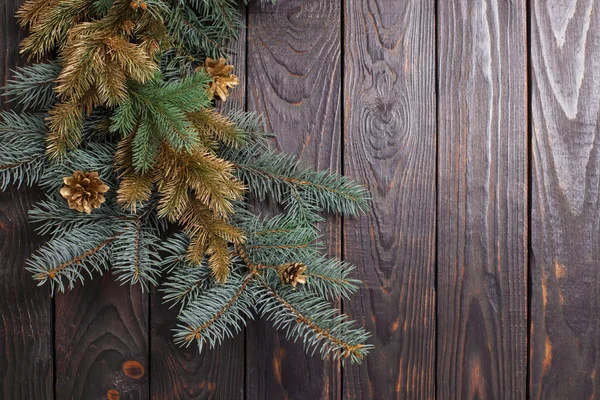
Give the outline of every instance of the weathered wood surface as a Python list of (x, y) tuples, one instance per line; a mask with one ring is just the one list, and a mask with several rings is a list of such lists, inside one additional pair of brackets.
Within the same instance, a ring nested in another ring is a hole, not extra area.
[(435, 27), (434, 1), (401, 2), (392, 0), (347, 0), (345, 4), (344, 139), (344, 173), (366, 184), (372, 195), (372, 210), (366, 217), (346, 221), (344, 225), (344, 258), (357, 265), (357, 275), (363, 282), (359, 294), (344, 304), (344, 309), (373, 333), (374, 357), (368, 357), (364, 365), (344, 368), (344, 398), (419, 399), (432, 398), (435, 394), (435, 219), (436, 215), (435, 176), (436, 172)]
[[(234, 400), (244, 398), (245, 360), (245, 336), (243, 331), (232, 339), (228, 339), (218, 348), (204, 351), (200, 356), (196, 347), (181, 348), (173, 343), (173, 330), (177, 323), (176, 314), (178, 308), (170, 308), (162, 302), (162, 295), (156, 287), (151, 294), (151, 341), (151, 400), (189, 399), (211, 399)], [(240, 85), (232, 91), (227, 101), (223, 106), (224, 111), (244, 109), (246, 92), (246, 29), (243, 29), (238, 40), (231, 44), (230, 62), (236, 67), (234, 73), (240, 78)], [(246, 19), (246, 7), (241, 5), (242, 19)]]
[[(283, 133), (277, 135), (273, 146), (283, 151), (298, 155), (305, 166), (338, 171), (341, 157), (341, 40), (341, 3), (329, 0), (289, 0), (274, 5), (269, 2), (253, 2), (248, 11), (248, 108), (264, 114), (267, 131)], [(310, 357), (305, 354), (301, 343), (291, 343), (285, 339), (285, 335), (274, 330), (268, 322), (261, 321), (250, 324), (247, 337), (247, 399), (338, 399), (340, 395), (339, 363), (328, 358), (324, 362), (318, 357)], [(325, 227), (324, 237), (328, 242), (330, 255), (339, 257), (340, 249), (339, 223), (334, 221)]]
[[(5, 192), (0, 194), (0, 399), (53, 399), (53, 342), (52, 333), (53, 321), (52, 305), (49, 288), (38, 288), (25, 268), (25, 260), (39, 244), (33, 231), (27, 220), (27, 210), (40, 196), (35, 189), (22, 189), (17, 191), (16, 187), (11, 187)], [(13, 16), (22, 0), (4, 0), (0, 5), (0, 54), (2, 58), (0, 65), (1, 87), (11, 76), (11, 70), (23, 63), (18, 54), (18, 45), (21, 35), (20, 30)], [(4, 97), (0, 97), (0, 109), (6, 110), (11, 108)]]
[(148, 293), (142, 293), (141, 288), (120, 284), (109, 272), (102, 277), (98, 276), (93, 280), (66, 293), (56, 295), (55, 331), (56, 399), (98, 399), (103, 398), (127, 400), (147, 399), (149, 391), (148, 336)]
[(527, 125), (526, 5), (524, 0), (499, 3), (495, 6), (487, 2), (450, 0), (438, 3), (438, 130), (439, 138), (438, 163), (437, 322), (437, 394), (439, 399), (523, 399), (526, 393), (527, 343)]
[[(54, 307), (47, 287), (38, 288), (24, 269), (25, 260), (40, 242), (25, 217), (27, 208), (40, 196), (37, 190), (11, 188), (0, 195), (0, 399), (104, 398), (117, 399), (418, 399), (423, 398), (584, 399), (600, 397), (600, 180), (600, 0), (490, 2), (470, 0), (428, 0), (405, 2), (386, 0), (278, 0), (277, 4), (256, 0), (250, 4), (247, 18), (249, 29), (236, 44), (234, 62), (243, 84), (230, 96), (229, 105), (263, 112), (268, 130), (276, 133), (275, 147), (300, 155), (305, 165), (340, 171), (366, 184), (373, 194), (372, 213), (356, 220), (334, 221), (324, 229), (330, 253), (357, 264), (356, 276), (365, 282), (358, 294), (341, 307), (372, 331), (376, 348), (362, 366), (350, 366), (305, 355), (300, 344), (290, 343), (266, 322), (252, 322), (243, 334), (200, 356), (194, 347), (182, 350), (171, 343), (175, 312), (162, 305), (159, 292), (146, 293), (115, 283), (110, 273), (55, 299)], [(19, 30), (13, 16), (19, 0), (5, 0), (0, 3), (0, 74), (5, 84), (10, 69), (22, 62), (18, 55)]]
[(34, 239), (33, 229), (27, 222), (27, 210), (39, 196), (31, 189), (21, 190), (11, 187), (8, 192), (4, 192), (0, 197), (0, 382), (0, 399), (53, 399), (53, 364), (52, 305), (49, 288), (38, 288), (25, 268), (25, 260), (40, 243)]
[(530, 398), (535, 399), (587, 399), (600, 397), (600, 145), (600, 2), (596, 0), (562, 2), (532, 2), (529, 16), (531, 29), (531, 70), (532, 152), (531, 247), (530, 264), (532, 281), (531, 316)]

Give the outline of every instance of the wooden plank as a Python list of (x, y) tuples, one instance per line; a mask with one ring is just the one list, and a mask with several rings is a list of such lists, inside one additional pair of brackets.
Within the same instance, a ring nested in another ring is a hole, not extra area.
[(371, 341), (376, 347), (363, 365), (344, 368), (344, 397), (351, 399), (414, 399), (434, 397), (435, 341), (435, 162), (436, 158), (435, 83), (435, 13), (433, 0), (402, 2), (391, 0), (346, 0), (345, 13), (344, 156), (345, 174), (367, 185), (372, 195), (372, 210), (367, 216), (344, 222), (345, 259), (357, 265), (358, 278), (364, 282), (358, 295), (344, 304), (349, 313), (373, 333)]
[(452, 0), (438, 3), (439, 114), (438, 223), (438, 285), (437, 394), (439, 398), (463, 398), (525, 399), (526, 391), (527, 351), (527, 162), (526, 1), (488, 3), (470, 0)]
[(530, 262), (532, 285), (530, 337), (530, 395), (531, 399), (598, 398), (600, 391), (600, 275), (598, 267), (600, 263), (600, 112), (600, 0), (563, 2), (531, 2), (530, 18), (531, 34), (532, 179), (531, 252)]
[(37, 287), (30, 274), (25, 269), (25, 261), (39, 243), (27, 219), (27, 211), (39, 197), (36, 190), (11, 187), (6, 191), (0, 193), (0, 364), (0, 399), (53, 399), (52, 304), (48, 287)]
[[(0, 399), (53, 399), (52, 304), (49, 287), (39, 288), (25, 269), (25, 261), (40, 243), (27, 220), (27, 211), (35, 201), (40, 198), (37, 190), (11, 187), (0, 194), (0, 365)], [(18, 54), (18, 45), (21, 39), (21, 32), (15, 18), (15, 12), (23, 0), (5, 0), (0, 5), (0, 52), (3, 56), (3, 61), (0, 65), (1, 86), (5, 85), (10, 75), (10, 70), (23, 63)], [(11, 108), (4, 98), (0, 98), (0, 108), (5, 111)]]
[[(253, 2), (249, 9), (248, 60), (248, 108), (264, 115), (266, 119), (266, 130), (276, 133), (275, 148), (301, 157), (303, 165), (324, 169), (338, 170), (340, 165), (341, 115), (340, 19), (341, 11), (339, 2), (327, 0), (291, 0), (278, 2), (275, 6), (269, 2)], [(247, 399), (336, 399), (340, 397), (339, 363), (330, 359), (323, 360), (305, 354), (301, 343), (290, 343), (267, 322), (261, 321), (250, 325), (247, 331)], [(324, 239), (328, 242), (330, 256), (340, 256), (339, 221), (333, 221), (323, 228)]]
[[(231, 400), (244, 398), (245, 350), (244, 331), (234, 338), (224, 341), (217, 349), (205, 350), (200, 355), (196, 346), (182, 349), (173, 343), (173, 329), (177, 323), (176, 317), (177, 309), (162, 304), (162, 296), (156, 288), (151, 295), (151, 399), (156, 400), (187, 399), (216, 399)], [(229, 63), (235, 65), (235, 74), (240, 78), (240, 85), (230, 92), (228, 100), (221, 104), (223, 111), (245, 109), (246, 83), (245, 69), (246, 61), (246, 28), (240, 32), (240, 38), (231, 44)], [(246, 21), (246, 7), (241, 4), (242, 20)]]
[(142, 293), (140, 286), (120, 285), (109, 272), (102, 277), (96, 276), (84, 285), (78, 285), (71, 291), (56, 296), (55, 338), (56, 370), (56, 397), (62, 399), (102, 398), (117, 399), (142, 399), (148, 397), (148, 293)]

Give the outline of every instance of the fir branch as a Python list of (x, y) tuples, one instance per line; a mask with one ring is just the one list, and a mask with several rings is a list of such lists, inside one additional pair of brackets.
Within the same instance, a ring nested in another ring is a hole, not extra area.
[(18, 68), (13, 71), (13, 78), (9, 80), (4, 88), (3, 96), (11, 97), (26, 109), (47, 109), (52, 105), (56, 98), (54, 90), (56, 86), (55, 82), (62, 68), (57, 63), (42, 63)]
[(23, 184), (30, 186), (39, 181), (44, 172), (44, 138), (46, 130), (43, 115), (19, 114), (12, 112), (1, 112), (0, 117), (0, 144), (2, 148), (0, 155), (0, 190), (5, 190), (9, 184), (15, 183), (19, 186)]
[[(177, 343), (212, 347), (239, 331), (256, 310), (295, 340), (302, 339), (306, 348), (359, 362), (369, 352), (368, 335), (327, 303), (357, 291), (351, 265), (323, 256), (317, 228), (324, 210), (353, 216), (368, 210), (366, 189), (343, 176), (299, 168), (298, 159), (268, 150), (268, 135), (261, 132), (262, 119), (254, 113), (241, 112), (220, 113), (215, 110), (207, 89), (213, 81), (201, 67), (204, 57), (222, 57), (228, 40), (236, 37), (241, 24), (236, 0), (146, 0), (143, 4), (126, 0), (26, 0), (19, 13), (22, 25), (29, 25), (31, 35), (22, 43), (22, 50), (37, 58), (57, 51), (59, 63), (38, 64), (18, 69), (5, 94), (14, 97), (21, 106), (49, 111), (47, 115), (3, 113), (0, 125), (0, 189), (11, 183), (38, 183), (50, 195), (29, 212), (38, 232), (52, 237), (28, 262), (27, 268), (41, 284), (49, 282), (53, 290), (63, 291), (96, 271), (102, 273), (111, 264), (120, 281), (142, 285), (144, 290), (156, 284), (161, 271), (168, 274), (163, 290), (165, 301), (181, 306), (175, 337)], [(72, 176), (74, 170), (96, 172), (109, 187), (105, 203), (88, 216), (70, 209), (58, 193), (65, 176)], [(269, 219), (252, 214), (243, 197), (247, 189), (258, 200), (274, 199), (286, 211)], [(165, 242), (159, 237), (168, 230), (167, 221), (178, 222), (182, 231)]]
[[(22, 7), (18, 13), (23, 25), (30, 24), (30, 33), (28, 37), (23, 40), (21, 53), (29, 53), (31, 58), (40, 58), (46, 55), (50, 52), (58, 45), (64, 42), (69, 30), (79, 22), (86, 12), (93, 4), (93, 0), (28, 0)], [(47, 5), (40, 4), (48, 1)]]
[(245, 239), (242, 231), (231, 225), (225, 220), (214, 215), (211, 210), (197, 201), (193, 201), (187, 209), (183, 213), (179, 220), (190, 240), (190, 244), (187, 253), (187, 259), (194, 264), (200, 264), (205, 257), (208, 257), (208, 264), (216, 280), (223, 283), (228, 279), (231, 261), (229, 247), (229, 243), (241, 244)]
[(243, 277), (237, 271), (232, 271), (227, 283), (216, 285), (206, 290), (192, 302), (184, 308), (178, 318), (182, 322), (177, 327), (175, 333), (175, 342), (186, 346), (196, 340), (200, 353), (206, 344), (211, 349), (225, 338), (231, 337), (240, 330), (245, 323), (247, 318), (253, 318), (252, 310), (254, 306), (253, 295), (246, 289), (256, 275), (252, 272)]
[[(183, 264), (182, 266), (172, 271), (168, 276), (162, 287), (162, 291), (164, 294), (164, 302), (171, 303), (171, 307), (177, 304), (181, 304), (181, 310), (189, 304), (196, 301), (202, 293), (214, 283), (214, 279), (210, 270), (206, 265), (202, 265), (193, 267), (187, 264)], [(185, 259), (184, 255), (181, 259), (182, 263)]]
[(271, 151), (259, 150), (253, 159), (241, 159), (233, 161), (243, 180), (248, 182), (251, 192), (261, 200), (265, 199), (269, 194), (273, 196), (275, 200), (281, 203), (286, 201), (288, 192), (294, 189), (302, 193), (304, 197), (316, 206), (327, 211), (351, 216), (355, 216), (368, 210), (368, 199), (366, 190), (361, 186), (343, 176), (323, 171), (318, 173), (310, 169), (299, 170), (296, 157), (278, 154)]
[(202, 137), (220, 141), (227, 146), (236, 148), (244, 144), (245, 140), (246, 132), (238, 127), (232, 120), (212, 109), (201, 109), (203, 110), (188, 114), (188, 118)]
[(286, 287), (276, 291), (264, 278), (258, 277), (261, 284), (260, 298), (257, 302), (260, 306), (260, 311), (263, 316), (272, 321), (276, 328), (285, 330), (288, 338), (295, 341), (302, 340), (307, 351), (312, 348), (312, 352), (319, 350), (323, 358), (331, 353), (335, 359), (341, 357), (348, 359), (353, 363), (360, 363), (373, 346), (365, 343), (369, 336), (363, 328), (353, 328), (354, 322), (347, 320), (346, 316), (338, 314), (338, 309), (330, 308), (320, 297), (303, 292), (295, 292)]
[(143, 85), (131, 84), (130, 98), (119, 106), (112, 119), (111, 132), (119, 132), (124, 136), (134, 134), (135, 138), (132, 143), (133, 167), (136, 173), (145, 173), (152, 169), (155, 164), (159, 148), (163, 141), (169, 144), (173, 149), (190, 151), (198, 141), (198, 134), (188, 119), (186, 115), (197, 111), (209, 105), (206, 89), (210, 79), (205, 73), (198, 73), (177, 81), (165, 83), (160, 80), (155, 80)]
[(60, 103), (50, 110), (47, 120), (50, 133), (47, 138), (47, 150), (48, 156), (52, 159), (59, 159), (65, 155), (67, 151), (78, 147), (81, 142), (82, 135), (81, 135), (84, 123), (84, 116), (82, 107), (80, 103), (75, 101)]
[(29, 260), (26, 269), (32, 273), (34, 279), (39, 281), (40, 285), (50, 281), (52, 293), (56, 290), (63, 293), (65, 289), (65, 278), (68, 283), (68, 287), (72, 289), (77, 281), (83, 282), (85, 272), (91, 278), (93, 270), (102, 274), (104, 270), (108, 269), (110, 257), (110, 244), (114, 242), (119, 235), (114, 233), (109, 227), (98, 224), (91, 226), (87, 226), (71, 231), (68, 235), (50, 240)]
[(149, 285), (158, 285), (157, 279), (160, 274), (160, 259), (159, 254), (162, 248), (158, 234), (155, 230), (145, 224), (143, 217), (138, 217), (132, 220), (121, 220), (118, 225), (119, 236), (112, 246), (113, 255), (112, 262), (112, 266), (118, 277), (119, 281), (134, 284), (140, 283), (143, 290), (149, 290)]
[(64, 236), (69, 234), (72, 230), (79, 229), (88, 226), (92, 227), (96, 224), (119, 218), (118, 214), (114, 210), (112, 206), (110, 196), (104, 206), (90, 214), (81, 213), (74, 210), (70, 209), (66, 201), (56, 192), (48, 195), (46, 199), (39, 202), (28, 212), (29, 220), (36, 225), (35, 230), (41, 235), (49, 235), (53, 238)]
[(226, 44), (230, 36), (225, 32), (221, 26), (213, 20), (212, 16), (203, 15), (206, 3), (202, 1), (195, 4), (189, 4), (188, 1), (178, 0), (172, 0), (177, 3), (172, 7), (171, 11), (167, 17), (167, 22), (170, 33), (174, 40), (176, 46), (183, 52), (200, 59), (206, 57), (217, 58), (225, 55), (227, 49)]
[(62, 158), (61, 162), (51, 164), (45, 168), (44, 172), (39, 181), (41, 186), (49, 192), (57, 192), (63, 184), (63, 177), (72, 175), (73, 171), (94, 171), (98, 172), (102, 180), (113, 190), (116, 185), (112, 162), (112, 158), (115, 152), (115, 146), (109, 142), (98, 143), (94, 142), (90, 142), (83, 147), (72, 151)]

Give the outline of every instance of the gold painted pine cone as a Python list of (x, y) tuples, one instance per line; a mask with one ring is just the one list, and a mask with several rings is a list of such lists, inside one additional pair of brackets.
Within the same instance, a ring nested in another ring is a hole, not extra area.
[(295, 288), (298, 283), (305, 284), (307, 277), (303, 274), (307, 270), (307, 266), (305, 264), (296, 262), (289, 263), (283, 264), (278, 267), (278, 273), (280, 280), (282, 284), (290, 284)]
[(234, 65), (227, 65), (225, 58), (220, 57), (217, 61), (207, 57), (205, 61), (204, 67), (207, 73), (213, 80), (208, 90), (211, 100), (216, 95), (224, 102), (228, 96), (228, 89), (236, 86), (240, 84), (238, 77), (232, 73), (234, 68)]
[(105, 200), (104, 195), (110, 188), (103, 183), (99, 176), (98, 172), (89, 172), (75, 171), (71, 177), (64, 177), (63, 179), (65, 186), (61, 188), (60, 193), (67, 201), (70, 209), (74, 209), (81, 212), (91, 213), (92, 209), (100, 207)]

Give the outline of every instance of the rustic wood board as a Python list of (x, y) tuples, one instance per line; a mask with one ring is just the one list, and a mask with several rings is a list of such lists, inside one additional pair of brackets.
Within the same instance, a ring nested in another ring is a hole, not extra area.
[(492, 3), (453, 0), (438, 2), (438, 129), (439, 135), (438, 202), (437, 365), (437, 394), (440, 399), (455, 398), (524, 399), (526, 391), (527, 347), (527, 164), (526, 1)]
[(148, 333), (148, 293), (142, 293), (140, 286), (121, 285), (108, 271), (103, 277), (98, 276), (82, 285), (78, 285), (72, 290), (56, 296), (55, 332), (56, 382), (56, 399), (98, 399), (103, 398), (127, 400), (147, 399), (149, 394)]
[[(54, 399), (53, 362), (53, 323), (52, 303), (49, 287), (39, 288), (33, 280), (30, 273), (25, 270), (25, 261), (39, 243), (27, 219), (27, 210), (39, 196), (35, 190), (11, 188), (0, 196), (0, 399)], [(0, 42), (0, 51), (4, 43)]]
[(600, 35), (600, 2), (593, 0), (563, 2), (530, 2), (531, 43), (532, 181), (531, 250), (530, 263), (532, 281), (530, 341), (530, 399), (597, 398), (600, 394), (600, 212)]
[[(341, 156), (341, 3), (328, 0), (290, 0), (278, 2), (275, 6), (270, 2), (253, 2), (249, 8), (248, 30), (248, 108), (264, 115), (266, 122), (266, 130), (276, 134), (274, 146), (282, 151), (299, 156), (303, 165), (339, 171)], [(268, 322), (261, 321), (250, 324), (247, 333), (247, 399), (338, 399), (340, 395), (340, 375), (339, 363), (330, 359), (323, 360), (305, 354), (301, 343), (289, 343), (283, 333), (276, 332)], [(331, 256), (340, 256), (340, 223), (334, 220), (325, 227), (323, 233)]]
[[(40, 198), (37, 190), (11, 187), (0, 196), (0, 399), (53, 399), (53, 314), (49, 288), (38, 288), (25, 268), (25, 261), (40, 243), (27, 219), (27, 211), (33, 202)], [(11, 76), (11, 70), (23, 63), (18, 54), (18, 47), (21, 37), (21, 33), (14, 16), (23, 0), (5, 0), (0, 5), (0, 52), (3, 58), (0, 67), (1, 87)], [(0, 108), (5, 111), (11, 108), (5, 97), (0, 97)]]
[[(195, 344), (187, 348), (181, 348), (173, 343), (173, 329), (177, 323), (176, 316), (177, 308), (170, 308), (162, 302), (162, 294), (155, 288), (151, 295), (151, 396), (152, 400), (191, 399), (215, 399), (232, 400), (244, 398), (245, 356), (245, 336), (243, 331), (232, 339), (225, 340), (219, 348), (211, 350), (206, 349), (200, 355)], [(240, 85), (231, 91), (227, 101), (222, 104), (223, 111), (244, 109), (246, 93), (246, 31), (244, 27), (238, 40), (231, 44), (231, 52), (228, 62), (236, 66), (234, 73), (240, 78)], [(246, 20), (246, 7), (241, 5), (242, 20)]]
[(345, 304), (345, 310), (373, 333), (371, 342), (377, 347), (363, 365), (344, 368), (344, 399), (410, 399), (433, 398), (435, 390), (435, 233), (436, 202), (435, 191), (436, 140), (435, 65), (435, 16), (434, 1), (402, 2), (391, 0), (346, 0), (344, 18), (345, 31), (344, 80), (344, 173), (367, 185), (372, 195), (372, 210), (367, 216), (344, 222), (344, 258), (357, 266), (358, 277), (363, 281), (359, 294)]

